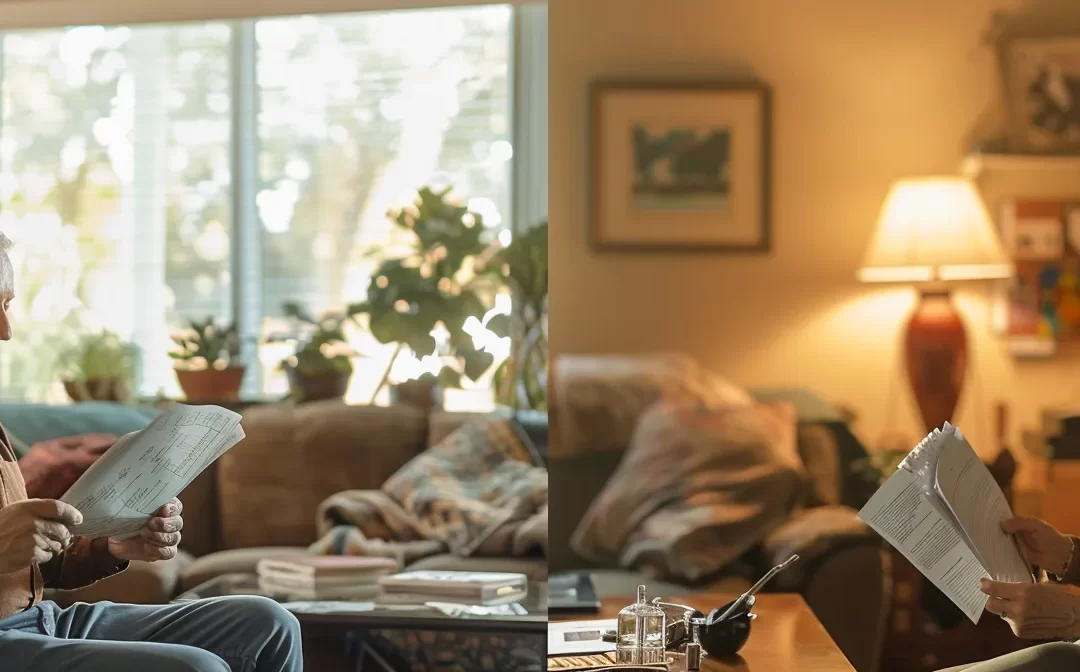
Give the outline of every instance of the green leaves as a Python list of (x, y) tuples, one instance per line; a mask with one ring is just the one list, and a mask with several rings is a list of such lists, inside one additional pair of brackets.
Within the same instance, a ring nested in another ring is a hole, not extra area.
[(389, 215), (399, 227), (413, 232), (417, 239), (417, 252), (440, 268), (437, 274), (442, 277), (448, 277), (461, 268), (467, 258), (481, 254), (488, 246), (483, 242), (484, 230), (482, 218), (479, 214), (469, 212), (467, 207), (453, 203), (448, 197), (453, 187), (437, 191), (425, 186), (418, 191), (418, 197), (412, 206), (393, 211)]
[(349, 306), (348, 314), (355, 319), (360, 315), (367, 315), (367, 327), (379, 342), (405, 344), (418, 358), (434, 353), (438, 344), (431, 334), (441, 325), (449, 332), (449, 349), (439, 354), (456, 357), (462, 371), (440, 373), (440, 381), (447, 386), (459, 386), (461, 373), (474, 381), (482, 376), (495, 360), (492, 355), (476, 348), (463, 326), (470, 317), (481, 320), (488, 310), (488, 303), (469, 277), (473, 262), (488, 249), (482, 217), (449, 199), (450, 188), (437, 191), (424, 186), (413, 205), (388, 213), (396, 225), (415, 234), (414, 250), (405, 257), (384, 260), (373, 275), (368, 288), (367, 301)]
[(169, 353), (172, 358), (184, 361), (203, 359), (208, 367), (218, 361), (228, 363), (240, 356), (240, 346), (238, 330), (235, 324), (229, 323), (220, 327), (212, 316), (202, 321), (189, 320), (190, 327), (186, 332), (172, 337), (173, 341), (181, 348), (180, 352)]
[(301, 330), (285, 335), (278, 335), (271, 340), (280, 341), (299, 340), (300, 344), (295, 354), (285, 359), (281, 364), (285, 367), (291, 367), (303, 375), (316, 375), (328, 373), (352, 374), (353, 368), (351, 357), (354, 353), (348, 346), (344, 330), (344, 322), (349, 319), (351, 315), (334, 312), (327, 313), (317, 318), (311, 315), (306, 308), (295, 302), (286, 302), (283, 306), (283, 314), (301, 324)]
[(511, 356), (496, 373), (495, 378), (499, 402), (515, 407), (542, 408), (546, 403), (546, 382), (547, 360), (546, 331), (544, 327), (548, 286), (548, 225), (544, 222), (515, 233), (509, 245), (495, 253), (486, 271), (509, 288), (512, 296), (512, 315), (494, 315), (485, 327), (502, 337), (510, 336), (513, 340)]
[(309, 314), (305, 308), (298, 303), (294, 302), (287, 302), (283, 304), (283, 311), (286, 317), (292, 318), (308, 324), (316, 324), (315, 319)]
[(76, 381), (101, 380), (113, 379), (128, 382), (134, 381), (137, 356), (136, 348), (113, 332), (103, 331), (96, 334), (88, 334), (81, 337), (79, 343), (67, 353), (64, 359), (70, 376)]
[(505, 338), (510, 336), (511, 326), (511, 320), (509, 315), (500, 313), (495, 315), (486, 323), (485, 328), (494, 333), (501, 338)]
[(546, 221), (515, 233), (510, 244), (496, 253), (488, 266), (489, 272), (500, 278), (511, 290), (515, 303), (519, 305), (541, 306), (545, 303), (548, 289), (548, 226)]

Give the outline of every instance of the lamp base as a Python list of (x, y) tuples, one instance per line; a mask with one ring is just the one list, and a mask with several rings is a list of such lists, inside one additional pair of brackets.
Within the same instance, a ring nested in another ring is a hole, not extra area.
[(967, 361), (967, 340), (965, 328), (951, 301), (948, 290), (925, 290), (920, 292), (920, 300), (908, 322), (905, 337), (905, 358), (908, 377), (927, 432), (939, 428), (953, 417), (964, 385)]

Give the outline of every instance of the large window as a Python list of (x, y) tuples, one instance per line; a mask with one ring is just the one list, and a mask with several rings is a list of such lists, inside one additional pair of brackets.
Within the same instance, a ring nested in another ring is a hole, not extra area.
[[(285, 392), (287, 383), (276, 367), (289, 345), (265, 345), (264, 335), (280, 327), (283, 303), (296, 300), (316, 314), (362, 298), (380, 252), (391, 252), (401, 240), (385, 213), (426, 184), (450, 184), (491, 227), (510, 226), (512, 160), (512, 8), (491, 5), (450, 9), (278, 18), (240, 22), (121, 27), (88, 27), (9, 33), (3, 36), (0, 148), (0, 229), (13, 239), (19, 298), (14, 306), (17, 339), (0, 350), (0, 397), (48, 401), (60, 400), (59, 359), (79, 332), (107, 328), (133, 340), (140, 350), (139, 389), (145, 395), (178, 393), (168, 353), (171, 334), (189, 318), (240, 318), (249, 364), (248, 394)], [(392, 351), (357, 332), (358, 365), (352, 397), (361, 399), (372, 393)]]

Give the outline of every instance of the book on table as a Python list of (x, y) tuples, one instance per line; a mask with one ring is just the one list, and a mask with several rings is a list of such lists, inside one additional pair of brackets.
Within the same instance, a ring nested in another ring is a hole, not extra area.
[(998, 581), (1031, 583), (1035, 581), (1031, 568), (1023, 558), (1016, 540), (1001, 529), (1001, 523), (1013, 516), (1011, 508), (1000, 487), (958, 428), (946, 423), (942, 429), (933, 431), (910, 452), (859, 513), (859, 517), (892, 545), (917, 568), (973, 622), (978, 623), (989, 597), (980, 590), (979, 579), (988, 578)]
[(360, 556), (319, 556), (313, 555), (278, 558), (264, 558), (257, 563), (256, 569), (259, 579), (260, 590), (273, 593), (283, 593), (302, 597), (306, 599), (372, 599), (378, 592), (378, 580), (397, 571), (398, 563), (392, 558)]
[(528, 580), (526, 575), (517, 573), (415, 570), (379, 578), (380, 593), (378, 601), (387, 604), (411, 604), (429, 602), (448, 601), (482, 605), (497, 604), (521, 600), (528, 595)]

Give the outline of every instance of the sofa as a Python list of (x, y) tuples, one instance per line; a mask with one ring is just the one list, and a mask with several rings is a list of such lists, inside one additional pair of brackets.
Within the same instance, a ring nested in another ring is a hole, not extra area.
[[(316, 540), (316, 508), (326, 497), (347, 489), (376, 489), (411, 458), (438, 442), (473, 415), (423, 410), (406, 405), (392, 407), (350, 406), (340, 402), (319, 402), (300, 405), (275, 404), (247, 406), (241, 422), (248, 437), (207, 469), (181, 494), (185, 524), (179, 557), (160, 563), (133, 563), (126, 572), (77, 591), (51, 591), (48, 597), (62, 603), (107, 600), (149, 604), (162, 603), (220, 574), (253, 572), (259, 558), (307, 553), (306, 547)], [(40, 441), (74, 435), (111, 433), (119, 435), (145, 427), (159, 410), (93, 402), (62, 406), (0, 405), (0, 416), (19, 452)], [(547, 564), (544, 558), (460, 558), (446, 554), (424, 558), (409, 567), (423, 569), (523, 572), (537, 581), (547, 578)], [(547, 433), (545, 415), (518, 416), (518, 420), (543, 458)]]
[[(581, 394), (565, 373), (557, 370), (552, 409), (552, 438), (548, 466), (554, 494), (549, 509), (549, 572), (588, 572), (600, 597), (632, 597), (638, 584), (647, 584), (650, 595), (671, 597), (706, 592), (739, 595), (771, 567), (797, 552), (801, 560), (775, 578), (766, 591), (799, 592), (858, 672), (873, 672), (878, 669), (890, 600), (889, 561), (879, 538), (854, 518), (856, 510), (875, 488), (850, 466), (867, 457), (866, 451), (854, 436), (843, 413), (806, 389), (766, 389), (749, 391), (758, 402), (785, 402), (796, 407), (798, 451), (817, 489), (827, 493), (828, 508), (801, 510), (743, 557), (699, 581), (655, 580), (655, 567), (624, 568), (582, 557), (570, 541), (590, 508), (623, 459), (635, 420), (632, 413), (607, 409), (604, 404), (628, 402), (631, 386), (620, 382), (607, 389), (607, 394), (624, 399), (605, 401), (605, 394)], [(584, 437), (570, 426), (579, 422), (601, 430)]]

